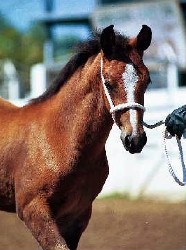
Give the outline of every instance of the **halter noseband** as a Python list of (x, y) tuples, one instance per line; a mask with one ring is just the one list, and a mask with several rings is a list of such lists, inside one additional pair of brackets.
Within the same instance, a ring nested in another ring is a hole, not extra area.
[(106, 81), (103, 75), (103, 60), (101, 56), (101, 78), (105, 94), (109, 103), (110, 107), (110, 112), (112, 115), (112, 117), (115, 123), (115, 113), (119, 111), (127, 109), (131, 109), (138, 108), (144, 111), (145, 113), (145, 107), (142, 105), (136, 102), (134, 102), (122, 103), (115, 106), (112, 100), (109, 92), (105, 84)]

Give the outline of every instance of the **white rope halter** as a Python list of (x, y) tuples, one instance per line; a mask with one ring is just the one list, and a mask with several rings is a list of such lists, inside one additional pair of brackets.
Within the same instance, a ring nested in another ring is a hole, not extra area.
[(119, 111), (127, 109), (131, 109), (138, 108), (144, 111), (145, 113), (145, 107), (142, 105), (138, 103), (134, 102), (122, 103), (115, 106), (112, 100), (109, 92), (107, 88), (105, 82), (106, 84), (106, 81), (103, 75), (103, 60), (101, 57), (101, 78), (105, 94), (109, 103), (110, 107), (110, 112), (112, 115), (112, 117), (115, 123), (115, 113)]

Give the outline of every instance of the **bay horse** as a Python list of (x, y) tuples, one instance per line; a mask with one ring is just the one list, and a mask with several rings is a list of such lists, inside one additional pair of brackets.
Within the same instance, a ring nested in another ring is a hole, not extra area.
[(77, 248), (80, 237), (87, 226), (92, 213), (92, 203), (102, 189), (108, 175), (108, 164), (105, 149), (105, 144), (113, 123), (117, 124), (121, 131), (121, 139), (126, 150), (133, 154), (141, 152), (147, 140), (143, 127), (144, 95), (150, 79), (148, 70), (143, 61), (143, 53), (150, 46), (152, 34), (151, 29), (144, 24), (135, 38), (129, 38), (115, 31), (112, 24), (94, 37), (81, 44), (77, 52), (70, 60), (50, 87), (40, 96), (32, 100), (23, 107), (17, 107), (5, 100), (0, 99), (0, 209), (9, 212), (16, 212), (31, 232), (42, 248), (46, 250), (72, 250)]

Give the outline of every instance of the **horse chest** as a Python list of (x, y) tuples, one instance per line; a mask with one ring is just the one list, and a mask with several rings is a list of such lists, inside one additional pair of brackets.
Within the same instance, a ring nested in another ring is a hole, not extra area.
[(72, 214), (76, 214), (76, 215), (80, 214), (85, 210), (91, 205), (93, 201), (101, 191), (104, 184), (107, 178), (108, 174), (108, 167), (109, 166), (105, 165), (100, 168), (95, 167), (90, 169), (78, 171), (68, 176), (67, 177), (61, 185), (61, 194), (63, 198), (58, 212), (58, 216), (60, 217), (66, 215)]

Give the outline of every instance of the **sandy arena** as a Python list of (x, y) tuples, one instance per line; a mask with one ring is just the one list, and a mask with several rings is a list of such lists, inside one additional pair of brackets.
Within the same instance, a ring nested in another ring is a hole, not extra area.
[[(184, 203), (176, 204), (172, 204), (160, 202), (146, 201), (132, 201), (121, 199), (101, 199), (94, 201), (94, 207), (92, 217), (88, 227), (80, 241), (78, 249), (97, 249), (95, 250), (102, 249), (108, 250), (121, 249), (132, 250), (136, 249), (141, 250), (186, 250), (186, 208)], [(40, 249), (30, 233), (23, 224), (16, 216), (15, 214), (9, 214), (4, 212), (0, 212), (0, 250), (7, 250)]]

